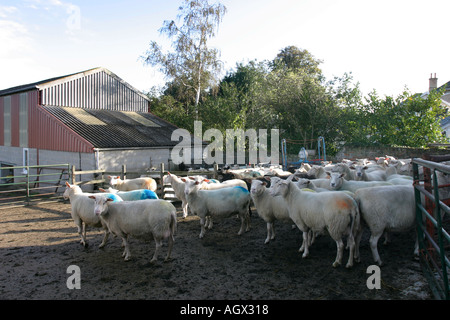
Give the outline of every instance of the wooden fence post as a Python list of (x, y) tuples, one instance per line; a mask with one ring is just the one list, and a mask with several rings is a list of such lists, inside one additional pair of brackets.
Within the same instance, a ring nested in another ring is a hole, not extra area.
[(71, 174), (71, 184), (74, 185), (75, 183), (75, 179), (76, 181), (75, 176), (75, 165), (72, 165)]
[(122, 166), (121, 177), (121, 179), (124, 180), (126, 179), (126, 166), (124, 163)]
[(160, 198), (163, 199), (164, 197), (164, 183), (163, 180), (165, 167), (164, 169), (164, 163), (161, 163), (160, 166)]

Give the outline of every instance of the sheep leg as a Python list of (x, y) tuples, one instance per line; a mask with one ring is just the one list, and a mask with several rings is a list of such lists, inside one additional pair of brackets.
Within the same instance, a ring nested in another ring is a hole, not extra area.
[(344, 247), (344, 243), (343, 243), (342, 239), (338, 239), (340, 240), (336, 240), (337, 248), (337, 254), (335, 262), (331, 265), (334, 267), (337, 267), (341, 264), (342, 260)]
[(99, 246), (99, 248), (103, 248), (106, 244), (110, 233), (108, 229), (105, 229), (104, 237), (103, 238), (102, 242)]
[(81, 239), (80, 242), (85, 248), (89, 246), (88, 245), (86, 241), (86, 224), (79, 218), (75, 220), (75, 224), (76, 224), (78, 230), (78, 234), (79, 234)]
[(209, 229), (209, 230), (212, 229), (213, 225), (213, 221), (211, 216), (206, 216), (208, 217), (205, 217), (206, 222), (205, 223), (205, 227)]
[(372, 253), (374, 261), (380, 266), (382, 266), (382, 262), (379, 255), (377, 248), (377, 244), (379, 239), (382, 235), (382, 232), (377, 234), (372, 233), (369, 240), (370, 246)]
[(242, 235), (244, 232), (246, 221), (246, 217), (240, 214), (239, 216), (241, 221), (241, 225), (240, 229), (238, 233), (238, 235)]
[(301, 251), (303, 247), (304, 252), (302, 256), (302, 258), (306, 258), (309, 254), (309, 250), (308, 235), (308, 231), (304, 231), (303, 234), (303, 242), (302, 246), (299, 251), (301, 252)]
[(170, 256), (172, 251), (174, 240), (173, 234), (170, 234), (169, 238), (168, 239), (168, 252), (166, 257), (164, 261), (166, 262), (170, 260)]
[(127, 239), (127, 238), (126, 234), (125, 236), (122, 236), (122, 240), (125, 248), (123, 253), (122, 256), (123, 256), (125, 261), (129, 261), (131, 258), (131, 254), (129, 248), (129, 243)]
[(356, 233), (355, 240), (355, 248), (354, 259), (356, 262), (360, 262), (360, 255), (359, 250), (361, 238), (362, 238), (363, 230), (362, 226), (360, 226), (357, 231)]
[(272, 241), (275, 237), (275, 236), (273, 232), (273, 223), (267, 222), (266, 227), (267, 225), (267, 236), (264, 243), (266, 244), (270, 242), (271, 239)]
[(201, 239), (203, 238), (206, 231), (205, 228), (205, 218), (202, 218), (201, 216), (200, 221), (201, 231), (199, 237)]
[(186, 218), (188, 215), (188, 205), (187, 201), (183, 201), (182, 203), (183, 217), (184, 218)]
[(157, 261), (157, 257), (160, 249), (162, 246), (162, 239), (158, 239), (155, 237), (154, 236), (155, 244), (155, 252), (152, 259), (151, 259), (150, 263), (153, 263)]
[(349, 248), (349, 258), (347, 263), (346, 268), (351, 268), (353, 265), (354, 256), (355, 248), (355, 240), (352, 233), (351, 235), (351, 232), (347, 239), (347, 245)]

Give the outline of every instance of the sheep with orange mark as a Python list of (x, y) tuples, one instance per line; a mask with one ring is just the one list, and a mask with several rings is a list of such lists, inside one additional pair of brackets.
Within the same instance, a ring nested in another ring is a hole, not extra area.
[(119, 176), (109, 176), (110, 180), (110, 185), (114, 188), (120, 191), (129, 191), (141, 189), (147, 189), (153, 191), (157, 191), (157, 186), (156, 182), (153, 178), (147, 177), (131, 179), (126, 179), (122, 180)]
[(286, 201), (290, 217), (303, 233), (303, 242), (299, 251), (303, 251), (303, 259), (309, 255), (309, 248), (308, 233), (311, 229), (314, 233), (321, 233), (326, 229), (337, 245), (337, 255), (332, 267), (338, 267), (342, 262), (344, 248), (343, 237), (347, 236), (347, 245), (349, 248), (349, 258), (346, 267), (349, 268), (353, 266), (355, 243), (354, 238), (360, 226), (360, 218), (358, 206), (355, 200), (350, 196), (345, 193), (339, 192), (326, 192), (318, 193), (301, 191), (293, 181), (280, 180), (276, 185), (272, 186), (272, 196), (280, 195), (284, 197)]
[[(415, 208), (414, 189), (412, 185), (408, 186), (397, 185), (395, 186), (381, 186), (356, 190), (355, 198), (358, 203), (363, 221), (369, 227), (371, 234), (369, 241), (374, 261), (381, 266), (382, 262), (378, 252), (377, 245), (379, 239), (384, 232), (398, 232), (413, 231), (415, 223)], [(362, 228), (356, 238), (356, 254), (359, 254), (359, 245), (361, 238)], [(416, 238), (416, 244), (414, 253), (418, 256), (418, 243)]]

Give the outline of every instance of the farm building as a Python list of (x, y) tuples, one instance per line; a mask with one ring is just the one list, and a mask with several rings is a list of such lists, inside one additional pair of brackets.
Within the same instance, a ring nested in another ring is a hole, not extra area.
[[(163, 163), (167, 165), (170, 159), (170, 150), (179, 142), (170, 140), (172, 133), (177, 127), (150, 113), (150, 99), (110, 71), (104, 68), (95, 68), (89, 70), (7, 89), (0, 91), (0, 166), (44, 165), (69, 163), (76, 166), (77, 170), (92, 170), (101, 168), (110, 171), (119, 171), (124, 163), (129, 171), (143, 171), (147, 168)], [(2, 170), (3, 176), (7, 170)]]

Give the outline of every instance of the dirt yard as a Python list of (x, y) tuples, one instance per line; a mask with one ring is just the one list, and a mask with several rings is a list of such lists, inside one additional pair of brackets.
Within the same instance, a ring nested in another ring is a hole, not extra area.
[[(103, 236), (99, 230), (93, 229), (88, 230), (89, 247), (85, 249), (79, 243), (79, 237), (70, 215), (70, 203), (59, 202), (20, 208), (0, 210), (0, 299), (48, 299), (55, 300), (76, 299), (146, 299), (169, 300), (329, 300), (344, 299), (351, 300), (382, 299), (432, 299), (428, 285), (421, 271), (419, 262), (413, 259), (414, 233), (393, 235), (391, 244), (384, 246), (379, 244), (380, 255), (386, 265), (381, 268), (381, 289), (368, 289), (366, 282), (370, 275), (366, 272), (369, 265), (373, 264), (366, 230), (361, 245), (361, 262), (349, 270), (344, 267), (335, 268), (331, 266), (336, 254), (336, 246), (329, 236), (320, 236), (310, 250), (310, 257), (303, 259), (298, 251), (302, 235), (288, 224), (275, 224), (276, 240), (265, 245), (266, 225), (253, 209), (252, 229), (241, 237), (237, 235), (240, 223), (237, 217), (215, 222), (213, 229), (208, 231), (202, 240), (198, 238), (200, 230), (198, 217), (192, 216), (182, 220), (178, 204), (178, 227), (171, 261), (164, 263), (167, 246), (163, 247), (159, 260), (155, 265), (149, 263), (154, 251), (154, 242), (146, 243), (131, 238), (132, 261), (123, 262), (120, 239), (111, 237), (105, 249), (98, 248)], [(79, 266), (81, 273), (81, 289), (69, 290), (66, 283), (72, 273), (67, 273), (67, 268), (72, 265)], [(344, 255), (344, 262), (348, 257), (347, 251)]]

